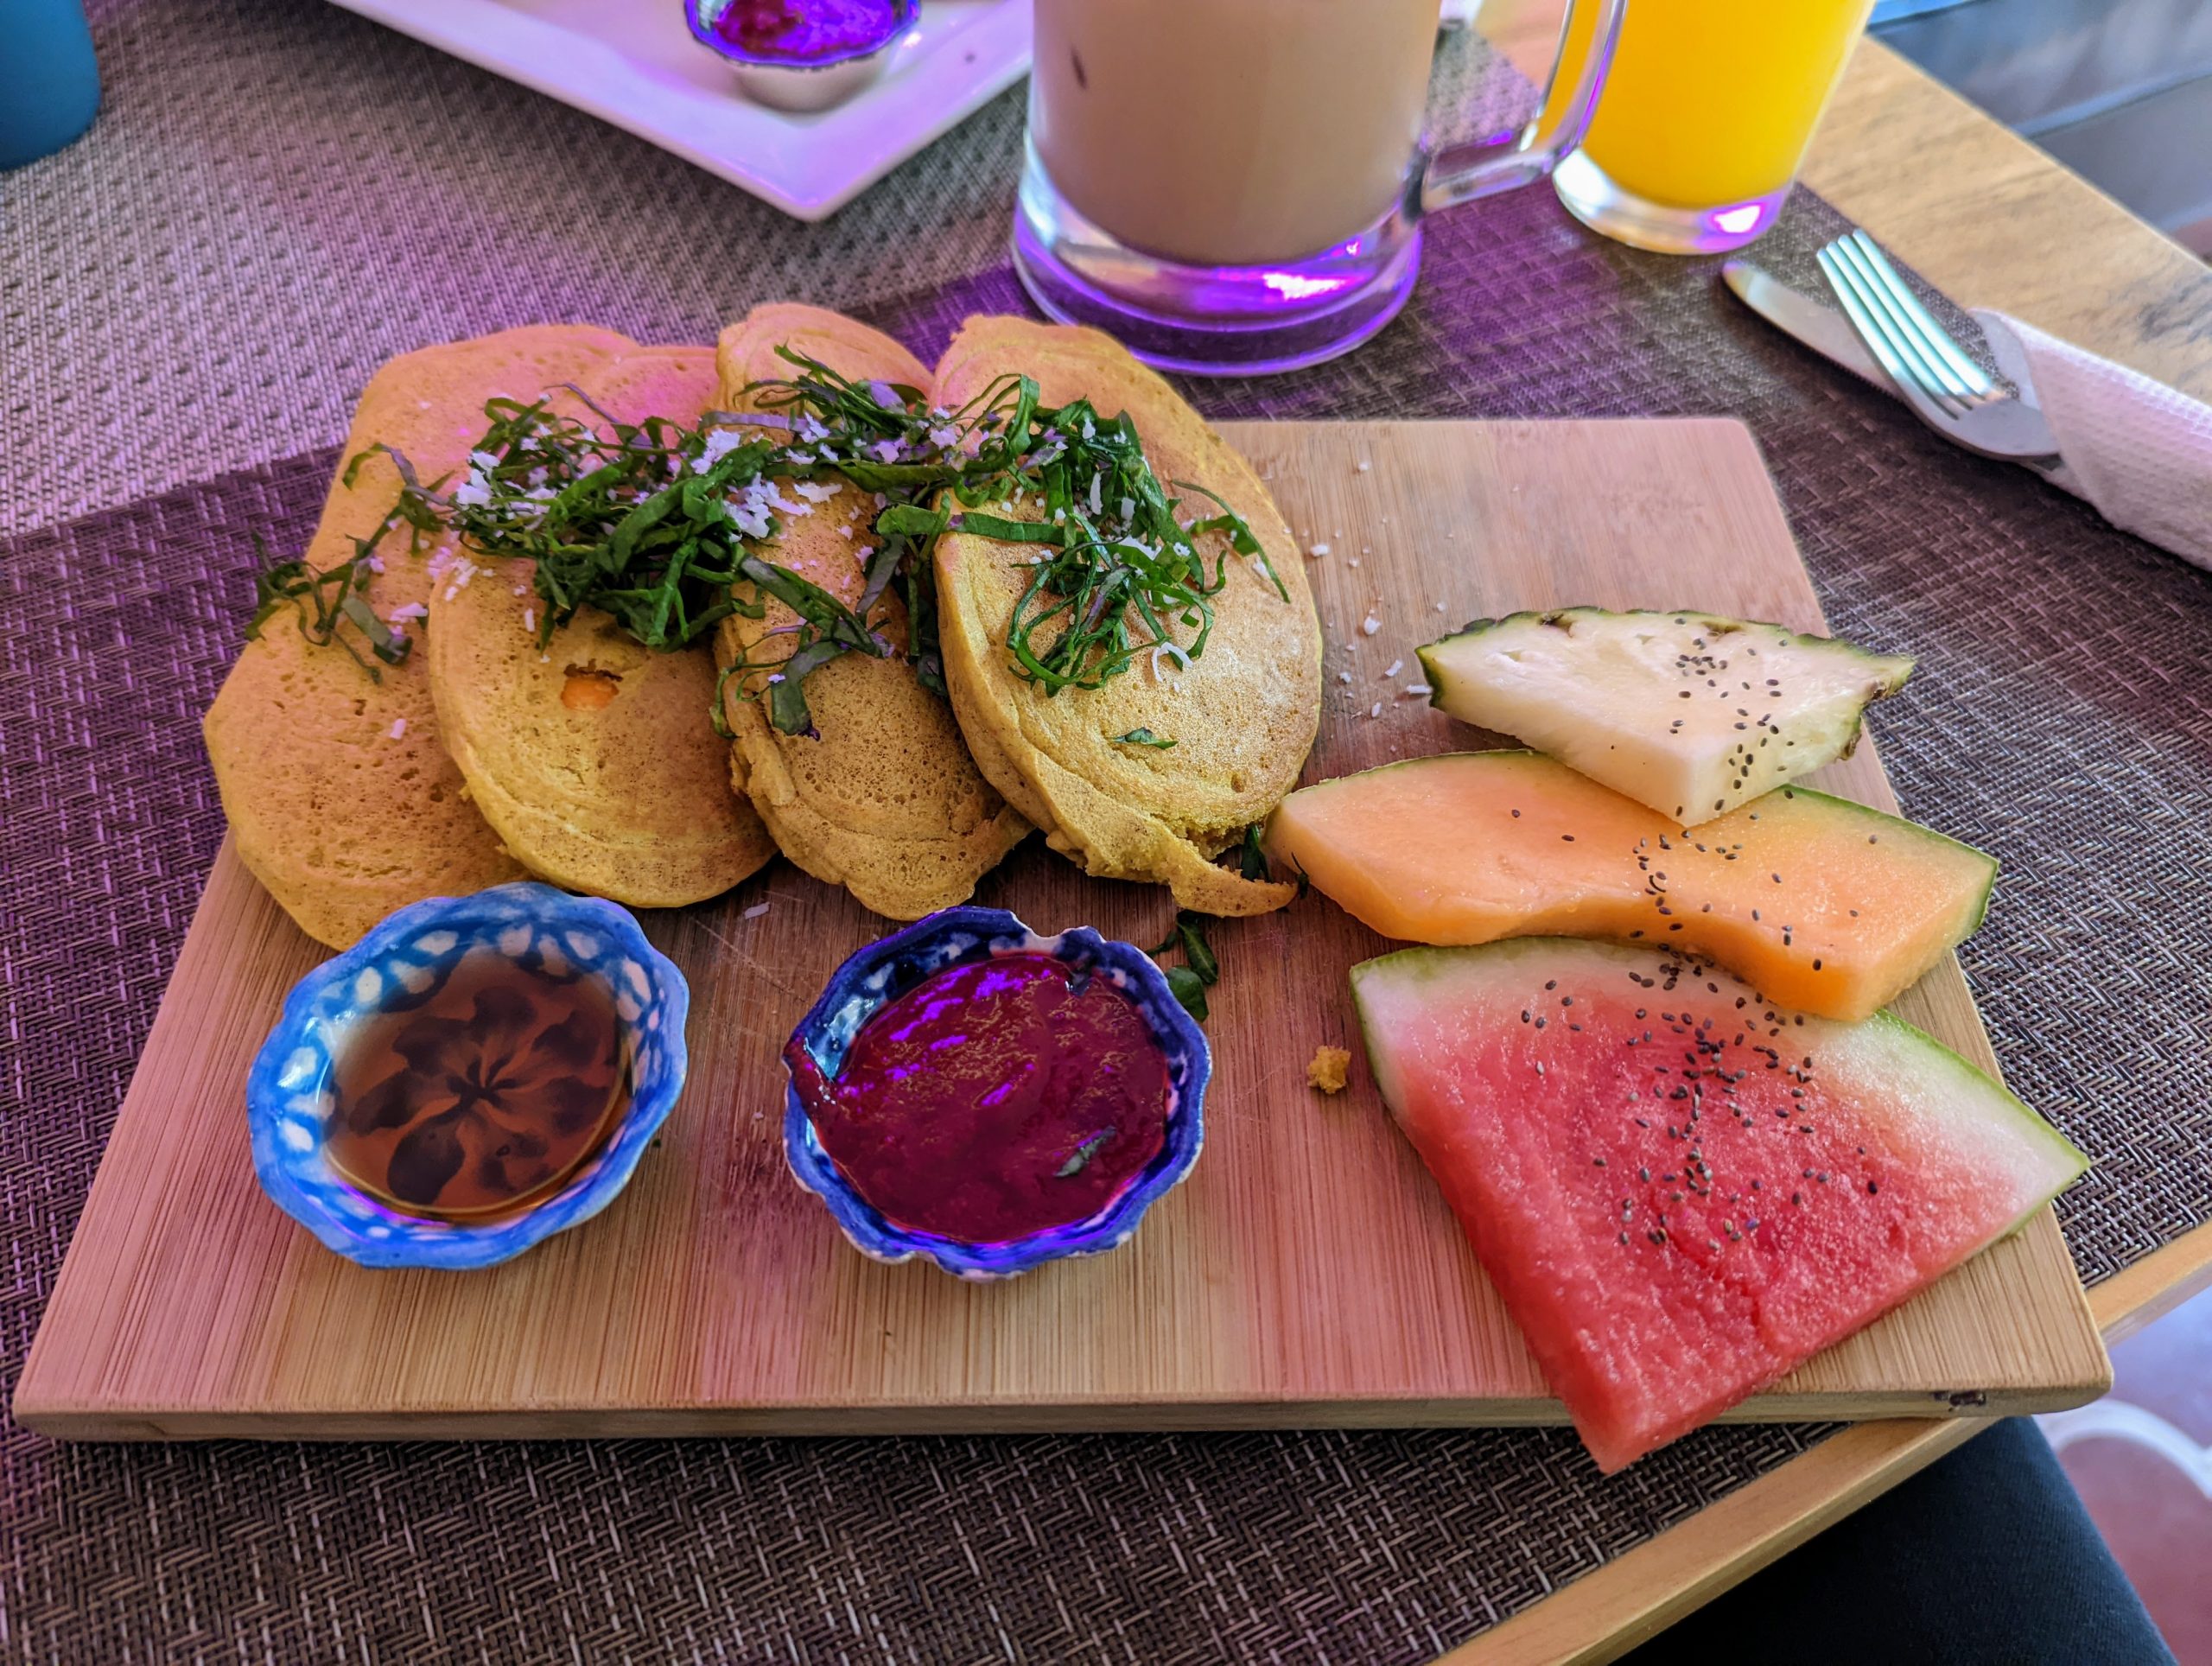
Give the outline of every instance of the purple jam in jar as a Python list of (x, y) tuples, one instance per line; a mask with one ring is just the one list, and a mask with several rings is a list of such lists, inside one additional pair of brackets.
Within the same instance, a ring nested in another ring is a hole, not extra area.
[(710, 25), (717, 39), (755, 59), (792, 63), (823, 62), (874, 50), (896, 32), (900, 21), (894, 0), (730, 0)]

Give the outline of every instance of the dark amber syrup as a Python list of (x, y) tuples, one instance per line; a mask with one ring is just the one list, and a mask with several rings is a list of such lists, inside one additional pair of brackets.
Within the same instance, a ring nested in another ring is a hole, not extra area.
[(464, 955), (427, 999), (365, 1015), (333, 1060), (334, 1106), (327, 1132), (327, 1158), (353, 1184), (397, 1210), (435, 1218), (478, 1221), (519, 1211), (561, 1185), (602, 1145), (630, 1100), (628, 1048), (610, 989), (589, 974), (557, 977), (485, 949)]

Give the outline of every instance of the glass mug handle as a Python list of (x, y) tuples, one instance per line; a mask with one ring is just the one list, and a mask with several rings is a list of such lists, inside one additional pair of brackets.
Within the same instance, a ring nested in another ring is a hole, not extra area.
[[(1545, 177), (1586, 133), (1616, 48), (1629, 0), (1570, 0), (1549, 81), (1535, 113), (1520, 129), (1438, 148), (1427, 155), (1411, 204), (1421, 216), (1511, 189)], [(1571, 88), (1560, 86), (1560, 73), (1568, 63), (1578, 23), (1590, 17), (1589, 47)]]

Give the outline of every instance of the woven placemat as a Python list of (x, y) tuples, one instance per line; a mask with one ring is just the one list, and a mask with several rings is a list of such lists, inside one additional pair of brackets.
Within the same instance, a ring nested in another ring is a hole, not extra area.
[[(0, 531), (23, 530), (343, 439), (357, 392), (378, 365), (401, 351), (528, 322), (587, 320), (652, 341), (706, 341), (754, 302), (789, 299), (854, 309), (908, 292), (948, 292), (1004, 264), (1023, 128), (1024, 90), (1010, 90), (826, 222), (809, 226), (624, 132), (317, 0), (91, 0), (105, 103), (86, 141), (0, 181), (0, 433), (19, 438), (0, 463)], [(1440, 55), (1433, 104), (1444, 137), (1496, 130), (1534, 97), (1526, 84), (1461, 35)]]
[[(13, 1383), (221, 830), (196, 731), (247, 611), (251, 534), (285, 548), (306, 537), (354, 390), (389, 352), (532, 318), (591, 317), (653, 340), (701, 339), (752, 302), (785, 294), (853, 308), (931, 354), (965, 312), (1020, 306), (1002, 254), (1020, 105), (1002, 99), (825, 226), (809, 231), (596, 124), (327, 8), (146, 0), (98, 13), (111, 108), (91, 143), (8, 180), (0, 256), (0, 1198), (15, 1255), (0, 1288), (0, 1356)], [(40, 1663), (177, 1659), (1412, 1660), (1459, 1641), (1789, 1458), (1818, 1428), (1709, 1430), (1604, 1481), (1564, 1431), (364, 1447), (61, 1447), (8, 1425), (0, 1440), (0, 1654)], [(1428, 276), (1408, 315), (1351, 360), (1287, 378), (1194, 389), (1214, 416), (1453, 416), (1738, 414), (1758, 433), (1836, 628), (1921, 657), (1921, 673), (1878, 726), (1884, 756), (1909, 811), (2004, 855), (1997, 907), (1964, 957), (2013, 1084), (2099, 1159), (2062, 1206), (2083, 1276), (2097, 1280), (2212, 1216), (2212, 1119), (2201, 1094), (2212, 999), (2202, 876), (2212, 865), (2212, 582), (2020, 473), (1955, 452), (1881, 397), (1777, 339), (1717, 292), (1710, 264), (1643, 257), (1583, 233), (1538, 189), (1433, 222)], [(1835, 216), (1801, 197), (1761, 256), (1794, 273)]]

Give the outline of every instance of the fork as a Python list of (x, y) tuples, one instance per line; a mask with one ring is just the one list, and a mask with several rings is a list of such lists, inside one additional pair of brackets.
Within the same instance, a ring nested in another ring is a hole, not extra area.
[(1931, 427), (1968, 448), (2048, 469), (2059, 465), (2057, 455), (2030, 457), (1977, 445), (1962, 433), (1959, 425), (1974, 413), (2012, 400), (1925, 308), (1877, 243), (1863, 230), (1857, 230), (1820, 248), (1815, 258), (1843, 310), (1909, 406)]

